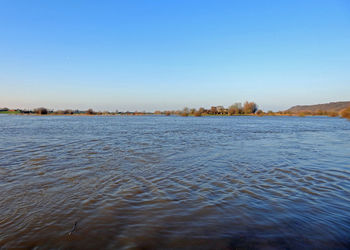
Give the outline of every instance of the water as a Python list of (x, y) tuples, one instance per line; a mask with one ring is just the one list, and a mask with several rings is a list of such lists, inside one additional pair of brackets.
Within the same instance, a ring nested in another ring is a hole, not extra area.
[[(15, 116), (0, 115), (0, 248), (23, 248), (138, 249), (223, 249), (248, 248), (253, 249), (350, 248), (350, 121), (338, 118), (316, 117), (160, 117), (156, 116), (142, 117)], [(78, 226), (70, 233), (76, 221)]]

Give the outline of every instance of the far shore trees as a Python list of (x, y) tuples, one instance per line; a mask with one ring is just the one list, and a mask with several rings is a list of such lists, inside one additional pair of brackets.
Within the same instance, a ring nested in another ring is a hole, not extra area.
[(244, 104), (243, 109), (244, 114), (254, 114), (257, 110), (257, 104), (253, 102), (249, 102), (247, 100)]
[(344, 118), (350, 119), (350, 107), (349, 107), (347, 108), (346, 108), (340, 111), (340, 116)]
[(192, 114), (197, 117), (203, 116), (202, 115), (202, 113), (200, 111), (196, 111)]
[(236, 103), (232, 105), (228, 108), (228, 114), (231, 115), (237, 115), (242, 113), (242, 107), (241, 103)]
[(183, 116), (188, 116), (190, 112), (189, 109), (190, 108), (185, 107), (182, 111), (181, 113), (180, 111), (180, 115)]
[(39, 115), (47, 115), (48, 114), (48, 110), (46, 108), (40, 107), (41, 108), (34, 109), (34, 113), (35, 113)]
[(264, 113), (261, 109), (257, 111), (256, 114), (259, 116), (263, 116)]
[[(290, 109), (283, 111), (270, 111), (265, 112), (257, 107), (259, 106), (254, 102), (245, 101), (243, 105), (241, 103), (237, 102), (227, 107), (221, 105), (217, 106), (212, 106), (209, 108), (200, 107), (199, 109), (186, 107), (181, 110), (164, 110), (166, 111), (157, 110), (153, 112), (140, 111), (131, 111), (119, 112), (117, 109), (115, 112), (105, 111), (98, 111), (96, 112), (91, 108), (85, 111), (68, 109), (64, 110), (52, 110), (42, 107), (34, 109), (34, 110), (18, 109), (0, 108), (0, 114), (19, 114), (28, 115), (32, 114), (43, 115), (120, 115), (162, 115), (167, 116), (174, 115), (187, 117), (188, 116), (193, 116), (197, 117), (204, 116), (239, 116), (243, 115), (248, 116), (297, 116), (301, 117), (308, 116), (318, 116), (341, 117), (346, 118), (350, 120), (350, 107), (348, 106), (340, 110), (331, 109), (327, 110), (321, 108), (312, 110), (310, 109)], [(324, 107), (320, 103), (320, 107)], [(346, 102), (350, 104), (350, 102)]]
[(73, 110), (72, 110), (66, 109), (68, 110), (58, 110), (52, 113), (59, 115), (70, 115), (74, 114)]
[(64, 114), (68, 114), (71, 115), (74, 113), (73, 110), (67, 109), (68, 110), (64, 110)]
[[(194, 108), (189, 109), (187, 107), (180, 111), (171, 111), (172, 114), (175, 114), (183, 116), (193, 116), (214, 115), (226, 116), (241, 115), (251, 115), (255, 114), (258, 109), (258, 107), (256, 103), (246, 101), (242, 107), (242, 103), (236, 103), (226, 108), (223, 106), (211, 106), (210, 109), (206, 109), (202, 107), (197, 110)], [(260, 112), (259, 115), (260, 115), (264, 114)]]
[(86, 112), (87, 115), (95, 115), (96, 113), (92, 110), (94, 109), (88, 109)]

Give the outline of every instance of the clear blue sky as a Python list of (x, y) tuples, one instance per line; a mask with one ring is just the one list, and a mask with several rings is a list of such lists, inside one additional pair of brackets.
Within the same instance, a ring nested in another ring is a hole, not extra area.
[(103, 110), (131, 110), (180, 109), (185, 106), (197, 108), (201, 106), (222, 105), (227, 106), (235, 102), (254, 101), (263, 109), (281, 110), (296, 104), (313, 104), (333, 101), (350, 100), (350, 1), (328, 0), (252, 1), (246, 0), (210, 1), (200, 0), (126, 1), (0, 0), (0, 107), (27, 108), (42, 106), (56, 109), (71, 108)]

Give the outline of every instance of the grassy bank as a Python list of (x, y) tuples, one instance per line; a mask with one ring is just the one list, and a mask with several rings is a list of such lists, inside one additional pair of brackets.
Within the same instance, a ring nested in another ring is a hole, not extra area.
[(10, 110), (8, 111), (0, 111), (0, 114), (21, 114), (21, 112), (17, 110), (12, 111), (14, 110)]

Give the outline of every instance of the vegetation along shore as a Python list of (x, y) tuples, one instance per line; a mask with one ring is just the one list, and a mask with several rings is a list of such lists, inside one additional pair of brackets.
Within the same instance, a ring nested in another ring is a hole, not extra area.
[(204, 108), (202, 107), (198, 109), (185, 107), (181, 110), (168, 110), (162, 111), (158, 110), (154, 112), (136, 111), (127, 111), (123, 112), (117, 111), (113, 112), (107, 111), (94, 111), (93, 109), (83, 110), (75, 110), (71, 109), (61, 110), (53, 110), (42, 107), (31, 110), (19, 109), (0, 108), (0, 114), (32, 115), (163, 115), (170, 116), (168, 115), (190, 116), (194, 116), (198, 117), (203, 116), (237, 116), (241, 115), (268, 116), (297, 116), (301, 117), (308, 116), (320, 116), (341, 117), (350, 119), (350, 102), (334, 102), (325, 104), (309, 105), (303, 105), (305, 106), (298, 105), (284, 111), (279, 111), (275, 112), (271, 111), (266, 112), (258, 108), (258, 105), (254, 102), (250, 102), (246, 101), (243, 105), (238, 102), (228, 107), (220, 106), (213, 106), (209, 108)]

